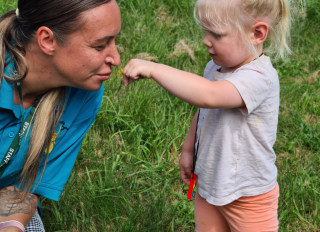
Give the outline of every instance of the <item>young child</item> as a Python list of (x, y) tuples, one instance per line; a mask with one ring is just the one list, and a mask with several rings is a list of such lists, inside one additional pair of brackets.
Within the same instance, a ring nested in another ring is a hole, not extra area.
[(194, 74), (178, 70), (165, 65), (136, 59), (131, 60), (123, 70), (124, 84), (127, 85), (133, 81), (142, 78), (151, 78), (171, 93), (185, 101), (194, 105), (200, 107), (194, 118), (183, 146), (180, 161), (180, 173), (183, 181), (189, 185), (194, 159), (196, 153), (196, 162), (195, 173), (197, 177), (197, 190), (195, 202), (195, 212), (196, 232), (227, 231), (251, 232), (266, 231), (278, 231), (277, 210), (278, 206), (279, 188), (277, 182), (277, 169), (275, 165), (276, 157), (273, 147), (276, 139), (279, 105), (279, 82), (277, 72), (273, 67), (268, 56), (264, 55), (263, 45), (268, 36), (270, 44), (269, 51), (282, 58), (289, 50), (287, 43), (290, 25), (289, 2), (283, 0), (197, 0), (195, 8), (195, 17), (204, 30), (204, 37), (203, 41), (212, 59), (207, 65), (204, 72), (204, 78)]

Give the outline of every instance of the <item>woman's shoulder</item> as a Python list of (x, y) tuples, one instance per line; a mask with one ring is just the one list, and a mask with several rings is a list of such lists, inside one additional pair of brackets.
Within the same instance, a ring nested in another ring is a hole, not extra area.
[(103, 84), (100, 89), (96, 91), (90, 91), (82, 89), (70, 87), (67, 87), (67, 100), (65, 108), (65, 113), (69, 112), (73, 113), (78, 111), (83, 112), (94, 112), (98, 110), (100, 108), (102, 100), (104, 89)]
[(104, 90), (104, 86), (102, 85), (100, 89), (96, 91), (90, 91), (82, 89), (71, 87), (67, 87), (68, 97), (67, 95), (68, 100), (76, 102), (78, 102), (78, 103), (83, 101), (87, 103), (91, 101), (94, 101), (98, 99), (102, 98), (102, 97)]

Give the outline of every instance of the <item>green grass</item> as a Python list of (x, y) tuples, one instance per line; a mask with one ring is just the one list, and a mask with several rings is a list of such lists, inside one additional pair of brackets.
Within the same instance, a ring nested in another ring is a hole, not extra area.
[[(105, 82), (105, 93), (101, 109), (94, 124), (85, 138), (73, 172), (59, 202), (43, 200), (43, 220), (47, 231), (157, 231), (194, 231), (193, 202), (186, 201), (186, 187), (181, 183), (178, 164), (181, 147), (196, 108), (191, 106), (172, 96), (151, 81), (140, 81), (123, 88), (121, 77), (117, 72), (121, 67), (115, 69), (111, 80)], [(281, 85), (281, 101), (277, 142), (275, 148), (278, 155), (279, 181), (280, 186), (279, 215), (281, 232), (320, 231), (320, 87), (320, 50), (319, 46), (320, 26), (320, 5), (318, 0), (306, 0), (307, 8), (296, 19), (292, 33), (292, 45), (293, 53), (286, 62), (274, 62), (279, 73)], [(117, 42), (121, 53), (123, 67), (132, 57), (144, 57), (201, 75), (207, 62), (210, 58), (201, 42), (203, 33), (195, 24), (192, 16), (194, 1), (178, 0), (138, 0), (134, 1), (118, 0), (122, 13), (122, 32)], [(13, 2), (2, 0), (1, 11), (14, 8)]]
[(278, 64), (278, 70), (280, 74), (281, 90), (281, 102), (279, 120), (278, 140), (275, 147), (278, 154), (279, 182), (281, 189), (279, 212), (281, 231), (320, 231), (320, 177), (319, 173), (320, 165), (320, 83), (320, 51), (318, 38), (320, 34), (320, 6), (319, 1), (308, 1), (307, 18), (298, 20), (294, 27), (292, 48), (294, 52), (287, 64)]

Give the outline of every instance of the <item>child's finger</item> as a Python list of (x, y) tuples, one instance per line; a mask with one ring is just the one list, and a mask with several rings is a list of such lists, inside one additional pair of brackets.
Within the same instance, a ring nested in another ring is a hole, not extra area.
[(123, 74), (123, 82), (124, 86), (128, 86), (129, 84), (133, 82), (133, 80), (127, 76), (128, 75)]
[(190, 184), (191, 172), (190, 173), (183, 170), (180, 171), (180, 176), (183, 182), (189, 185)]
[(127, 86), (129, 83), (129, 81), (127, 77), (123, 74), (123, 82), (124, 86)]
[(128, 63), (122, 70), (123, 82), (124, 86), (126, 86), (130, 84), (132, 81), (133, 83), (132, 77), (130, 75), (130, 67), (128, 67), (129, 65)]

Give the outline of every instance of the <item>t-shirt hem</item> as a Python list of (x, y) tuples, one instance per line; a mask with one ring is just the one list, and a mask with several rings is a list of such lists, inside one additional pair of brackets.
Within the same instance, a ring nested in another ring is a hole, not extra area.
[(199, 187), (197, 187), (197, 191), (200, 196), (205, 199), (209, 203), (213, 205), (219, 206), (223, 206), (228, 204), (242, 197), (258, 196), (259, 195), (264, 194), (272, 190), (276, 186), (277, 182), (277, 180), (274, 181), (268, 185), (262, 187), (256, 188), (251, 188), (241, 189), (229, 195), (222, 197), (215, 197), (211, 195), (211, 194), (204, 190)]

